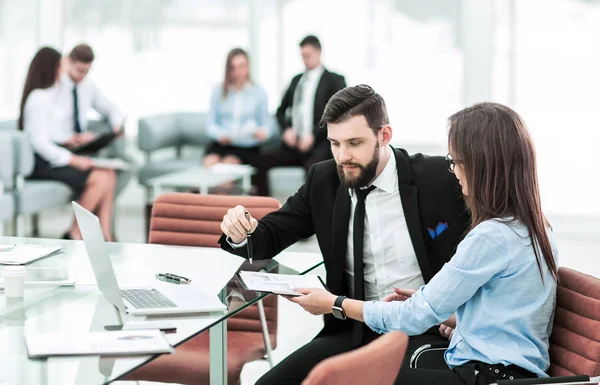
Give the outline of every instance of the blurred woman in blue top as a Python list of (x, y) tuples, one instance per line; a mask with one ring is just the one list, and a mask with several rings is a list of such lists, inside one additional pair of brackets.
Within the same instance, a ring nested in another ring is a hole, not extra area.
[[(402, 368), (396, 384), (489, 384), (501, 379), (525, 377), (547, 377), (545, 372), (549, 366), (549, 342), (554, 314), (557, 284), (557, 253), (549, 225), (542, 212), (533, 142), (520, 116), (508, 107), (493, 103), (481, 103), (450, 116), (448, 165), (459, 181), (472, 217), (471, 229), (450, 261), (426, 284), (404, 301), (384, 302), (367, 302), (344, 299), (341, 306), (347, 317), (365, 322), (371, 329), (381, 333), (399, 329), (409, 335), (418, 335), (435, 325), (448, 321), (456, 329), (444, 357), (450, 370), (438, 370)], [(314, 314), (329, 313), (336, 296), (321, 290), (304, 290), (305, 296), (292, 299)]]
[(212, 141), (206, 151), (204, 166), (210, 166), (219, 162), (234, 164), (249, 164), (254, 157), (258, 155), (260, 146), (271, 134), (272, 127), (268, 113), (266, 94), (262, 88), (251, 82), (249, 68), (249, 59), (247, 53), (239, 48), (234, 48), (227, 56), (224, 82), (213, 90), (207, 124), (207, 133)]

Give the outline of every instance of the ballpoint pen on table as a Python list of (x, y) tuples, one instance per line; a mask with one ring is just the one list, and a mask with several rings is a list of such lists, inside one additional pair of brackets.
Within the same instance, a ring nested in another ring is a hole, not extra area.
[[(246, 230), (247, 249), (248, 253), (249, 260), (250, 264), (252, 264), (253, 256), (252, 251), (251, 234), (251, 230)], [(245, 216), (249, 223), (250, 221), (250, 217), (248, 212), (246, 210), (245, 215)]]
[(177, 281), (181, 283), (191, 283), (191, 279), (173, 274), (169, 273), (158, 273), (157, 276), (160, 277), (168, 279), (168, 280)]

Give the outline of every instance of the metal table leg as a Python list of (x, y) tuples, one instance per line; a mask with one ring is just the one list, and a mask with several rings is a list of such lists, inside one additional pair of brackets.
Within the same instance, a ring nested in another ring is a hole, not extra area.
[[(210, 355), (210, 385), (220, 385), (227, 384), (227, 330), (226, 319), (213, 327), (209, 330), (210, 345), (209, 349)], [(220, 300), (224, 303), (226, 303), (227, 289), (225, 286), (219, 294)]]

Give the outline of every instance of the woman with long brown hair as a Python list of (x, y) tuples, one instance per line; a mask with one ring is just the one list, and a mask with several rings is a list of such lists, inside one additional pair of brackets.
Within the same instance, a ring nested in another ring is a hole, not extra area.
[(248, 55), (242, 48), (234, 48), (227, 55), (224, 81), (214, 89), (208, 114), (207, 133), (212, 141), (209, 145), (203, 162), (205, 166), (211, 166), (219, 162), (234, 164), (249, 164), (254, 157), (258, 155), (260, 144), (266, 140), (271, 134), (272, 128), (267, 108), (267, 97), (263, 89), (251, 81)]
[[(533, 142), (520, 116), (510, 108), (496, 103), (481, 103), (450, 116), (448, 166), (459, 180), (472, 216), (471, 228), (452, 258), (432, 280), (403, 301), (383, 302), (366, 302), (342, 298), (340, 312), (349, 318), (364, 322), (373, 330), (382, 333), (399, 329), (409, 335), (418, 335), (443, 322), (449, 322), (455, 329), (449, 346), (444, 355), (449, 370), (412, 369), (402, 368), (396, 384), (489, 384), (505, 379), (544, 377), (549, 366), (549, 342), (554, 314), (557, 283), (557, 254), (550, 227), (542, 212)], [(307, 295), (291, 299), (313, 314), (331, 313), (336, 296), (323, 290), (308, 289), (301, 292)]]
[[(30, 179), (57, 181), (67, 185), (78, 199), (81, 206), (98, 215), (106, 241), (113, 241), (112, 218), (116, 173), (112, 170), (94, 169), (92, 160), (88, 157), (73, 154), (68, 148), (86, 140), (85, 133), (75, 133), (74, 127), (62, 127), (64, 109), (57, 102), (57, 84), (62, 73), (62, 55), (53, 48), (43, 47), (35, 55), (30, 65), (22, 95), (18, 127), (26, 133), (35, 153), (35, 164)], [(82, 239), (76, 221), (64, 237), (72, 239)]]

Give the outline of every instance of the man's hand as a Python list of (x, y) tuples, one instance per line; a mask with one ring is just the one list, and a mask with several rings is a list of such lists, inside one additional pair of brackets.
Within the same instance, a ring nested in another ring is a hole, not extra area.
[(305, 153), (312, 149), (314, 142), (314, 137), (313, 135), (309, 135), (300, 139), (298, 146), (298, 148), (300, 151)]
[(443, 324), (441, 324), (439, 330), (441, 335), (449, 340), (451, 340), (455, 329), (450, 327)]
[(250, 230), (250, 233), (254, 232), (259, 222), (249, 214), (249, 220), (245, 216), (246, 210), (243, 206), (239, 205), (234, 208), (228, 210), (227, 214), (223, 218), (220, 228), (226, 236), (230, 237), (233, 243), (241, 243), (246, 237), (247, 230)]
[(81, 171), (86, 171), (93, 167), (93, 163), (91, 159), (91, 158), (83, 156), (75, 155), (73, 154), (69, 163), (69, 166), (73, 167)]
[(222, 137), (219, 139), (219, 143), (224, 146), (230, 145), (231, 143), (231, 139), (228, 137)]
[(383, 302), (402, 301), (404, 301), (411, 297), (416, 291), (417, 290), (408, 289), (404, 289), (394, 288), (394, 293), (391, 294), (387, 296), (383, 299)]
[(289, 300), (298, 304), (306, 311), (314, 315), (319, 315), (332, 313), (332, 308), (337, 296), (323, 289), (303, 289), (296, 291), (299, 293), (305, 295), (288, 298)]
[(125, 131), (123, 126), (119, 125), (120, 124), (115, 124), (113, 127), (113, 132), (119, 136), (123, 136)]
[(267, 130), (265, 130), (265, 129), (261, 127), (257, 129), (257, 131), (253, 134), (254, 138), (261, 142), (266, 140), (268, 136)]
[(298, 139), (296, 134), (294, 130), (290, 127), (286, 128), (282, 136), (283, 141), (287, 146), (291, 148), (295, 148), (297, 144)]
[(71, 148), (83, 144), (87, 143), (95, 139), (96, 136), (97, 135), (91, 132), (83, 132), (85, 133), (75, 134), (66, 142), (64, 144), (67, 148)]

